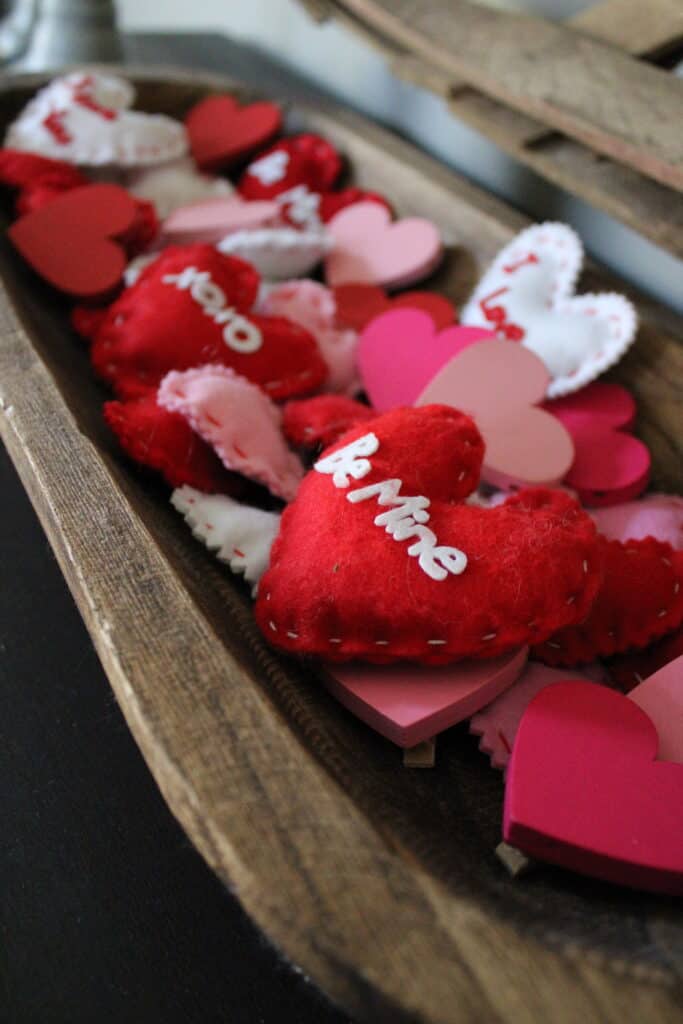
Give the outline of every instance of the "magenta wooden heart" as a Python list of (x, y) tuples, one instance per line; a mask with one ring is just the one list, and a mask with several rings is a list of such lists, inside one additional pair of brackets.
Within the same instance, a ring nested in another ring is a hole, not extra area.
[(652, 721), (632, 700), (604, 687), (582, 682), (571, 681), (547, 687), (529, 704), (518, 731), (507, 775), (503, 831), (505, 841), (532, 856), (585, 874), (625, 885), (683, 896), (683, 765), (655, 761), (659, 739)]
[(655, 726), (659, 738), (658, 755), (659, 760), (678, 762), (683, 765), (683, 656), (679, 656), (648, 678), (629, 693), (628, 698), (636, 703), (648, 716)]
[(382, 314), (369, 322), (360, 336), (357, 353), (358, 366), (365, 390), (373, 407), (381, 413), (402, 405), (412, 405), (439, 370), (457, 353), (478, 340), (496, 337), (486, 329), (455, 326), (436, 332), (432, 317), (424, 311), (413, 309), (398, 309)]
[(438, 229), (429, 221), (422, 218), (406, 218), (392, 223), (390, 211), (378, 203), (366, 201), (354, 204), (338, 213), (326, 226), (333, 238), (334, 247), (326, 260), (325, 269), (326, 281), (331, 287), (347, 283), (365, 283), (382, 285), (388, 288), (402, 287), (421, 279), (431, 273), (442, 259), (442, 244)]
[(346, 707), (368, 725), (399, 746), (407, 748), (432, 737), (468, 717), (491, 701), (514, 683), (525, 665), (528, 649), (521, 648), (494, 659), (461, 662), (445, 667), (426, 667), (412, 664), (377, 666), (361, 663), (326, 666), (324, 681), (331, 693)]

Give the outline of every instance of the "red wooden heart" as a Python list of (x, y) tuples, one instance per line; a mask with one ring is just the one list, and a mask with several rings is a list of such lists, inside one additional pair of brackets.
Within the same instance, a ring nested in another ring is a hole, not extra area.
[(333, 290), (336, 306), (336, 319), (340, 326), (350, 327), (360, 332), (372, 319), (394, 308), (407, 308), (420, 310), (431, 316), (435, 329), (439, 331), (453, 324), (457, 311), (451, 302), (443, 296), (430, 292), (410, 291), (389, 299), (383, 289), (377, 286), (357, 283), (336, 286)]
[(547, 687), (530, 704), (521, 721), (507, 775), (503, 832), (505, 841), (536, 858), (620, 884), (680, 895), (683, 891), (683, 765), (655, 761), (658, 745), (657, 732), (647, 715), (629, 699), (606, 688), (589, 683), (570, 681)]
[(119, 283), (127, 261), (123, 247), (114, 239), (121, 239), (133, 229), (137, 214), (136, 202), (125, 190), (115, 185), (100, 184), (78, 187), (66, 192), (46, 205), (14, 222), (8, 230), (9, 238), (20, 253), (39, 275), (60, 291), (81, 298), (94, 298), (105, 294)]
[(284, 511), (280, 533), (272, 549), (270, 568), (260, 583), (256, 617), (267, 639), (289, 651), (322, 655), (331, 661), (360, 658), (379, 663), (407, 659), (434, 665), (467, 657), (493, 657), (527, 643), (531, 637), (551, 634), (553, 622), (576, 622), (585, 616), (599, 586), (601, 573), (594, 524), (567, 493), (540, 489), (524, 492), (496, 509), (483, 509), (462, 503), (478, 482), (484, 442), (469, 418), (446, 406), (427, 406), (416, 409), (398, 409), (356, 427), (325, 453), (302, 482), (294, 502)]
[(266, 142), (280, 130), (282, 120), (279, 106), (266, 101), (240, 106), (234, 97), (227, 95), (211, 96), (194, 106), (187, 116), (186, 125), (192, 154), (201, 168), (216, 169), (227, 166)]

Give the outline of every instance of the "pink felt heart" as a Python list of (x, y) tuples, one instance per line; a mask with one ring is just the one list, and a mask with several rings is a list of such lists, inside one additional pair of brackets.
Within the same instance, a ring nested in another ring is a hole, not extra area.
[(413, 309), (396, 309), (382, 314), (369, 322), (360, 336), (358, 347), (358, 365), (364, 387), (373, 407), (381, 412), (403, 405), (412, 405), (436, 374), (452, 357), (473, 343), (494, 336), (490, 331), (480, 328), (467, 328), (456, 325), (437, 332), (432, 317), (424, 311)]
[(246, 202), (237, 197), (229, 196), (207, 199), (178, 208), (167, 217), (162, 226), (163, 244), (186, 244), (197, 242), (216, 244), (229, 234), (236, 231), (253, 229), (274, 223), (279, 217), (279, 208), (276, 203), (263, 201)]
[(489, 327), (506, 340), (520, 343), (541, 357), (551, 375), (547, 397), (556, 397), (580, 389), (618, 361), (634, 339), (638, 323), (634, 308), (624, 296), (612, 293), (573, 295), (583, 257), (582, 245), (576, 233), (565, 224), (545, 223), (527, 228), (501, 250), (463, 309), (461, 322), (468, 325)]
[(281, 432), (281, 415), (278, 409), (259, 388), (227, 367), (219, 365), (208, 365), (183, 372), (170, 371), (161, 382), (157, 396), (158, 404), (170, 411), (181, 413), (202, 438), (212, 445), (227, 468), (238, 471), (268, 487), (272, 493), (288, 501), (293, 499), (303, 474), (303, 467), (296, 455), (287, 448)]
[(649, 718), (632, 700), (605, 687), (571, 680), (547, 687), (530, 703), (520, 725), (507, 774), (503, 831), (505, 841), (533, 857), (620, 884), (683, 896), (683, 830), (680, 811), (683, 806), (683, 765), (657, 761), (658, 734)]
[(595, 510), (591, 512), (600, 532), (609, 539), (624, 541), (631, 539), (641, 539), (649, 535), (669, 544), (676, 550), (683, 550), (683, 498), (674, 495), (658, 494), (649, 494), (642, 499)]
[(327, 227), (334, 240), (334, 248), (326, 259), (325, 268), (326, 281), (331, 287), (351, 282), (377, 284), (392, 288), (408, 285), (430, 274), (442, 259), (442, 244), (438, 229), (429, 221), (422, 218), (408, 218), (391, 223), (391, 213), (377, 202), (361, 202), (346, 208), (332, 218)]
[(574, 451), (570, 435), (561, 423), (538, 405), (543, 399), (549, 378), (545, 366), (530, 350), (498, 340), (484, 340), (470, 345), (449, 361), (436, 375), (417, 398), (416, 405), (446, 404), (465, 412), (473, 417), (484, 439), (485, 451), (482, 478), (492, 485), (503, 489), (522, 485), (557, 484), (564, 478), (573, 461)]
[(659, 760), (675, 762), (683, 765), (683, 656), (679, 656), (636, 687), (628, 694), (628, 698), (638, 705), (648, 716), (654, 725), (659, 738), (658, 755)]
[(523, 647), (494, 659), (479, 661), (463, 661), (448, 667), (426, 667), (415, 665), (376, 666), (360, 663), (327, 666), (324, 681), (331, 693), (349, 710), (371, 727), (399, 746), (408, 748), (434, 736), (467, 717), (503, 692), (515, 682), (526, 662), (527, 648)]

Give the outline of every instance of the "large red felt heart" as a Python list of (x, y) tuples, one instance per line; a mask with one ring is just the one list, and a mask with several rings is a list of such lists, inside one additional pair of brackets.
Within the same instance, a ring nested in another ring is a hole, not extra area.
[(606, 688), (589, 683), (570, 681), (547, 687), (532, 701), (521, 721), (507, 775), (503, 832), (505, 841), (536, 858), (616, 883), (679, 895), (683, 894), (683, 829), (680, 822), (683, 803), (683, 765), (655, 761), (659, 738), (648, 716), (629, 699)]
[(208, 169), (218, 169), (229, 165), (265, 143), (280, 130), (282, 121), (280, 109), (276, 104), (264, 101), (241, 106), (234, 97), (227, 95), (217, 95), (209, 97), (195, 105), (187, 115), (185, 123), (193, 156), (200, 167)]
[[(381, 287), (359, 283), (351, 283), (338, 286), (332, 290), (336, 304), (336, 319), (339, 324), (361, 332), (370, 321), (388, 311), (399, 308), (417, 309), (428, 314), (432, 319), (435, 329), (439, 331), (452, 325), (455, 319), (456, 311), (450, 300), (434, 292), (406, 292), (390, 299)], [(482, 331), (482, 336), (486, 336), (487, 332)]]
[(135, 223), (137, 208), (135, 200), (117, 185), (100, 184), (83, 186), (67, 191), (46, 205), (14, 222), (8, 230), (8, 235), (14, 246), (39, 275), (60, 291), (81, 298), (96, 298), (114, 289), (121, 279), (127, 260), (124, 250), (116, 239), (120, 240), (130, 232)]
[(311, 392), (322, 383), (327, 370), (314, 339), (304, 328), (283, 318), (251, 314), (260, 278), (250, 265), (239, 259), (221, 254), (213, 246), (199, 245), (169, 248), (142, 272), (137, 282), (111, 306), (97, 332), (91, 351), (93, 366), (100, 375), (111, 382), (120, 397), (136, 397), (158, 383), (172, 369), (183, 370), (208, 363), (223, 364), (261, 387), (271, 398), (280, 399)]
[(540, 660), (552, 665), (574, 665), (619, 653), (634, 648), (644, 647), (657, 638), (676, 629), (683, 621), (683, 552), (673, 550), (670, 546), (651, 537), (623, 542), (607, 541), (600, 536), (600, 546), (604, 563), (604, 579), (595, 601), (586, 618), (577, 625), (562, 629), (536, 648), (534, 652)]
[(305, 133), (280, 140), (260, 154), (249, 164), (236, 185), (239, 191), (246, 199), (271, 199), (298, 186), (303, 186), (315, 193), (325, 192), (333, 186), (341, 171), (342, 162), (338, 152), (332, 144), (318, 135)]
[(601, 573), (595, 529), (590, 519), (567, 494), (538, 489), (520, 495), (495, 509), (483, 509), (462, 503), (478, 482), (484, 443), (470, 418), (447, 406), (429, 406), (416, 409), (399, 409), (354, 428), (324, 454), (300, 486), (296, 499), (283, 513), (281, 532), (273, 547), (270, 567), (261, 585), (255, 616), (268, 639), (284, 649), (342, 660), (358, 657), (378, 663), (408, 658), (433, 665), (467, 657), (493, 657), (553, 632), (553, 622), (572, 623), (584, 618), (599, 586)]

